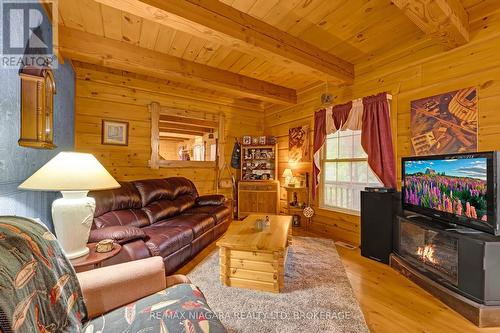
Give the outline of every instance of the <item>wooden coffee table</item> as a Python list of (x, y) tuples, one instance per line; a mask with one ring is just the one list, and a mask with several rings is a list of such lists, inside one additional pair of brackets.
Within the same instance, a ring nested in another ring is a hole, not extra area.
[(265, 218), (266, 215), (250, 215), (242, 221), (234, 221), (226, 233), (217, 243), (220, 249), (220, 276), (222, 284), (228, 286), (246, 288), (279, 293), (284, 288), (284, 274), (288, 247), (292, 240), (292, 216), (268, 215), (271, 223), (270, 227), (260, 231), (256, 229), (255, 223), (257, 218)]

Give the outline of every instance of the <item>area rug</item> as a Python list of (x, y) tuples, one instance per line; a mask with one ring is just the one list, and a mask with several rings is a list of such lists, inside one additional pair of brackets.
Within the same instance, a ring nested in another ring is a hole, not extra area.
[(332, 240), (306, 237), (293, 237), (293, 244), (289, 249), (285, 278), (285, 290), (279, 294), (222, 286), (219, 279), (219, 251), (215, 251), (191, 271), (188, 276), (203, 292), (209, 304), (225, 326), (229, 332), (252, 333), (331, 332), (369, 332), (364, 318), (353, 292), (340, 258)]

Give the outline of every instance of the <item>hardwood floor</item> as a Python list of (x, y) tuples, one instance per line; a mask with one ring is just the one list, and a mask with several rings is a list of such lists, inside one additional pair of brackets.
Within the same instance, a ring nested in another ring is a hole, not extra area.
[[(454, 333), (469, 332), (500, 333), (500, 328), (478, 328), (422, 289), (386, 265), (365, 258), (360, 255), (359, 249), (351, 250), (337, 246), (337, 250), (340, 255), (349, 279), (363, 312), (371, 332), (391, 333), (396, 332)], [(207, 256), (216, 249), (215, 241), (190, 262), (178, 271), (179, 274), (186, 274)], [(299, 229), (294, 229), (294, 236), (325, 237)]]

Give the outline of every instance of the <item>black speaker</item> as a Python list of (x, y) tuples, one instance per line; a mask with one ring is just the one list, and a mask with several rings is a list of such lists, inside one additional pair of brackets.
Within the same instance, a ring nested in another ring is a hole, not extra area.
[(368, 258), (387, 264), (389, 263), (389, 256), (393, 249), (393, 226), (396, 216), (400, 214), (401, 210), (400, 192), (361, 191), (361, 255)]

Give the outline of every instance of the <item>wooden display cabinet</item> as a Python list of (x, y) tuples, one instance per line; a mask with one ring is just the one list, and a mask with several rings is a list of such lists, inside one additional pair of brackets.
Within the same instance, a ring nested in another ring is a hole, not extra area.
[(278, 162), (277, 155), (277, 144), (271, 145), (242, 145), (241, 150), (241, 179), (238, 185), (238, 217), (241, 218), (251, 214), (279, 214), (279, 192), (280, 184), (278, 180), (277, 166)]

